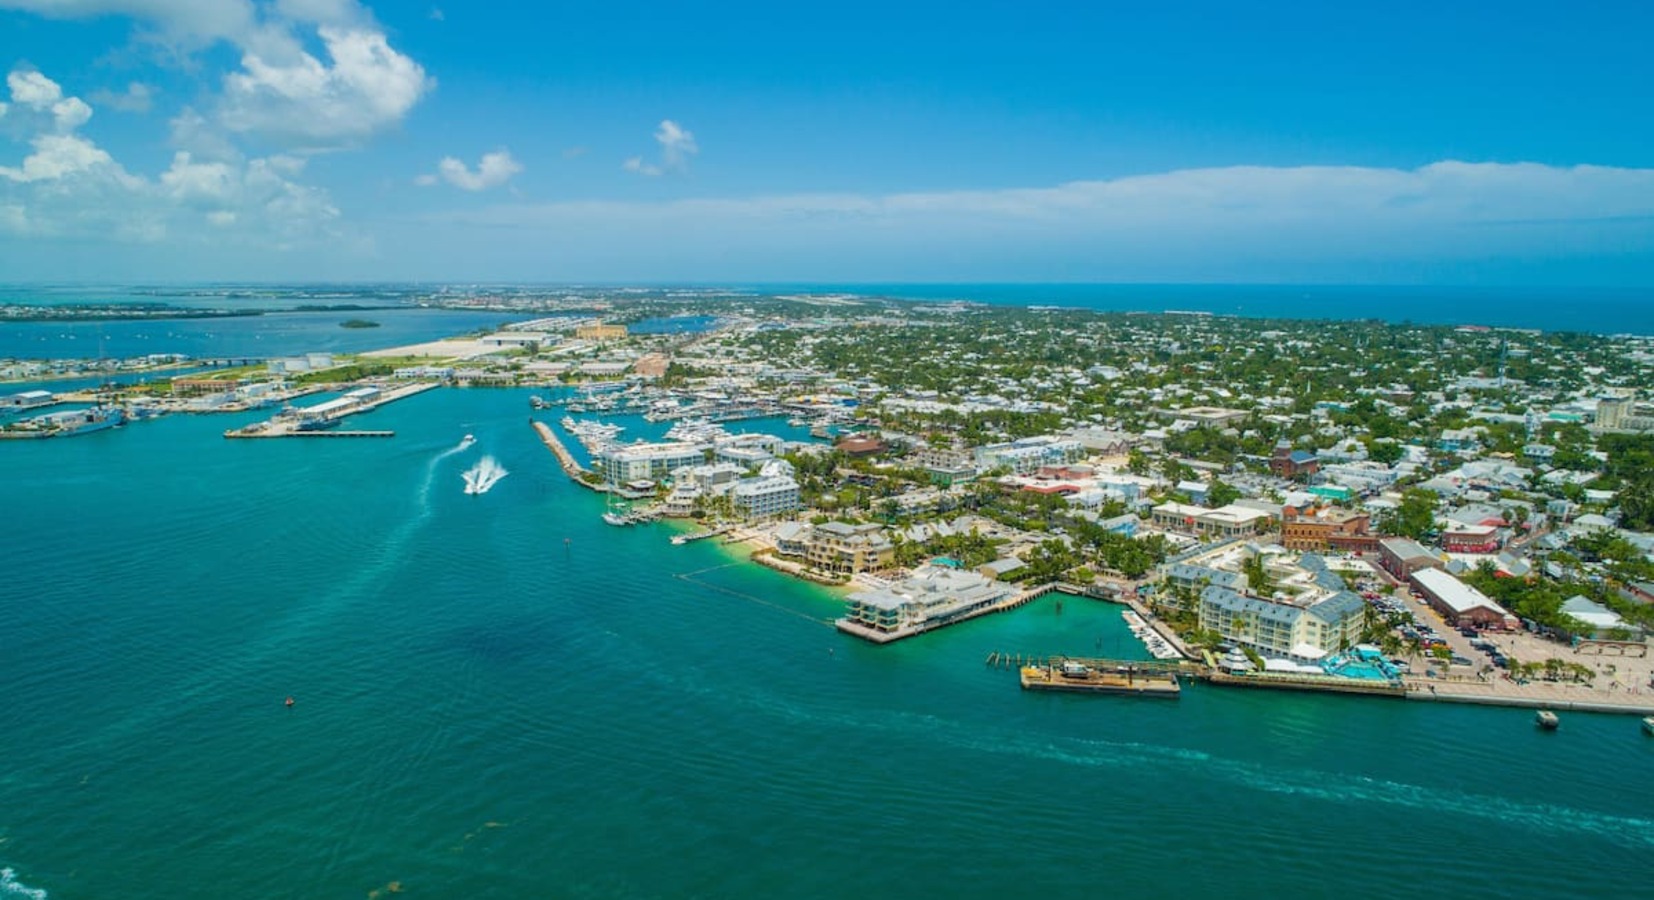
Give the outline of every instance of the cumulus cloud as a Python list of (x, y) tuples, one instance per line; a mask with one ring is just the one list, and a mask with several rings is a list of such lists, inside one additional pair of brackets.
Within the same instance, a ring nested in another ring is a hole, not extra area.
[(660, 148), (660, 163), (647, 162), (641, 155), (626, 159), (622, 164), (623, 170), (650, 177), (657, 177), (669, 171), (683, 171), (687, 169), (689, 158), (697, 153), (699, 149), (693, 134), (671, 119), (665, 119), (660, 123), (653, 135)]
[[(240, 50), (240, 68), (224, 75), (222, 95), (214, 111), (221, 124), (230, 130), (326, 148), (356, 142), (399, 123), (435, 83), (419, 63), (391, 46), (383, 29), (357, 0), (273, 0), (259, 5), (249, 0), (0, 0), (0, 5), (57, 17), (85, 17), (111, 13), (131, 16), (158, 30), (151, 38), (172, 44), (183, 53), (225, 41)], [(312, 53), (305, 43), (313, 38), (321, 44), (324, 59)], [(135, 104), (145, 102), (136, 96), (126, 101)]]
[(363, 138), (398, 122), (435, 83), (418, 63), (390, 47), (383, 33), (325, 26), (317, 30), (332, 64), (327, 65), (305, 51), (284, 60), (268, 59), (256, 53), (247, 53), (242, 60), (243, 70), (226, 76), (223, 112), (224, 125), (235, 131), (253, 131), (325, 142)]
[(438, 172), (442, 178), (456, 187), (470, 191), (481, 191), (502, 185), (524, 169), (507, 150), (503, 149), (483, 155), (475, 171), (470, 170), (465, 163), (457, 158), (447, 157), (439, 161)]
[(14, 103), (37, 110), (46, 110), (63, 98), (61, 87), (54, 81), (37, 71), (18, 69), (7, 74), (7, 85)]
[(680, 126), (674, 121), (668, 119), (661, 122), (654, 135), (662, 150), (662, 157), (667, 167), (681, 167), (687, 165), (687, 158), (699, 152), (693, 134)]
[(39, 72), (16, 70), (6, 80), (15, 104), (29, 112), (24, 125), (35, 130), (26, 141), (31, 151), (16, 165), (0, 163), (0, 232), (25, 237), (67, 237), (149, 242), (179, 235), (203, 237), (202, 227), (212, 227), (216, 240), (244, 238), (247, 243), (289, 245), (327, 240), (339, 214), (323, 191), (292, 180), (304, 167), (304, 159), (283, 154), (249, 160), (221, 140), (212, 126), (188, 108), (172, 121), (174, 139), (184, 146), (203, 148), (200, 154), (181, 148), (166, 170), (153, 179), (127, 171), (109, 152), (74, 131), (91, 117), (92, 107), (77, 97), (66, 97), (57, 83)]
[(156, 91), (152, 86), (139, 82), (130, 82), (124, 90), (117, 91), (106, 89), (97, 89), (90, 94), (91, 100), (99, 106), (111, 108), (121, 112), (144, 113), (151, 109)]

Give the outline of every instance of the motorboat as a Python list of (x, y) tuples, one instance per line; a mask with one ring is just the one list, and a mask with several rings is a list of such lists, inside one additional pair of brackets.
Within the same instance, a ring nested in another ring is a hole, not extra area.
[(1654, 716), (1645, 716), (1641, 721), (1644, 732), (1649, 735), (1654, 736)]
[(1555, 713), (1549, 710), (1539, 710), (1536, 714), (1535, 720), (1538, 727), (1546, 731), (1555, 730), (1559, 727), (1559, 719)]

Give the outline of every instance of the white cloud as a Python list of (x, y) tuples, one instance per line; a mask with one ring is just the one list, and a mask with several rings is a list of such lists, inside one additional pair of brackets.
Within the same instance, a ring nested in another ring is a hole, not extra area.
[(75, 97), (63, 97), (57, 84), (39, 73), (14, 71), (7, 84), (33, 114), (25, 126), (37, 129), (28, 142), (31, 150), (18, 165), (0, 165), (0, 232), (27, 237), (66, 237), (128, 241), (154, 241), (175, 237), (241, 242), (248, 246), (291, 246), (326, 243), (338, 234), (333, 225), (339, 214), (324, 191), (291, 180), (304, 169), (304, 159), (284, 154), (246, 161), (234, 147), (221, 142), (212, 126), (188, 108), (172, 121), (174, 138), (184, 147), (175, 154), (169, 168), (153, 179), (130, 173), (104, 149), (72, 131), (90, 118), (91, 107)]
[(663, 170), (655, 165), (645, 163), (640, 155), (626, 159), (621, 165), (624, 170), (652, 177), (661, 175)]
[[(312, 147), (353, 143), (399, 123), (435, 83), (417, 62), (391, 47), (384, 31), (357, 0), (273, 0), (256, 4), (250, 0), (0, 0), (0, 6), (22, 9), (54, 17), (74, 18), (108, 14), (128, 15), (154, 26), (159, 32), (148, 38), (170, 44), (177, 53), (186, 53), (224, 41), (241, 50), (240, 69), (226, 74), (216, 116), (232, 132), (255, 133)], [(314, 35), (323, 47), (326, 62), (307, 50), (304, 41)]]
[[(503, 149), (483, 155), (474, 172), (462, 161), (452, 157), (443, 158), (438, 165), (438, 172), (442, 178), (452, 185), (467, 191), (480, 191), (502, 185), (524, 169), (507, 150)], [(435, 184), (434, 178), (428, 181), (424, 180), (427, 176), (422, 176), (416, 181), (422, 185)]]
[(360, 139), (398, 122), (434, 84), (419, 64), (391, 48), (382, 33), (325, 26), (318, 30), (332, 64), (327, 65), (305, 51), (283, 61), (273, 61), (253, 52), (242, 57), (243, 71), (227, 75), (222, 116), (225, 125), (234, 131), (257, 131), (279, 136), (326, 142)]
[(18, 69), (8, 73), (7, 83), (13, 102), (37, 110), (46, 110), (63, 98), (61, 87), (54, 81), (37, 71)]
[(0, 0), (0, 7), (18, 9), (56, 18), (86, 18), (109, 14), (124, 15), (153, 22), (160, 26), (169, 39), (194, 41), (240, 38), (255, 28), (258, 17), (256, 8), (250, 0)]
[(52, 105), (52, 111), (57, 129), (62, 132), (67, 132), (75, 130), (89, 121), (93, 113), (92, 108), (78, 97), (69, 97)]
[(31, 142), (34, 152), (25, 158), (20, 168), (0, 166), (0, 177), (21, 183), (53, 181), (78, 173), (101, 167), (112, 167), (118, 170), (109, 154), (87, 139), (75, 135), (43, 134), (35, 137)]
[(623, 170), (650, 177), (657, 177), (669, 171), (683, 171), (687, 169), (689, 158), (699, 151), (693, 134), (671, 119), (661, 121), (653, 135), (660, 148), (661, 160), (658, 164), (645, 161), (640, 155), (626, 159), (622, 164)]
[(101, 107), (108, 107), (122, 112), (137, 113), (145, 113), (151, 109), (156, 91), (152, 86), (139, 82), (131, 82), (122, 91), (114, 91), (107, 89), (97, 89), (90, 94), (91, 99)]
[(684, 129), (671, 119), (662, 120), (656, 131), (654, 137), (661, 146), (663, 159), (667, 168), (678, 168), (687, 165), (687, 157), (698, 153), (698, 148), (692, 133)]

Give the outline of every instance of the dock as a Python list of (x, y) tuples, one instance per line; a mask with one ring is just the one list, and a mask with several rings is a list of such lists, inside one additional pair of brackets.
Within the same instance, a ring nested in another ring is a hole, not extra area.
[(250, 433), (240, 429), (225, 432), (225, 438), (238, 439), (269, 437), (313, 438), (388, 438), (396, 436), (393, 430), (354, 430), (292, 431), (279, 434), (259, 433)]
[(1227, 686), (1281, 690), (1337, 693), (1400, 698), (1407, 697), (1407, 687), (1399, 682), (1360, 679), (1329, 675), (1293, 674), (1261, 672), (1242, 674), (1229, 674), (1210, 667), (1200, 677), (1212, 684)]
[[(374, 410), (390, 403), (439, 387), (438, 382), (423, 382), (396, 386), (381, 392), (373, 388), (362, 388), (351, 393), (368, 395), (350, 403), (351, 396), (321, 404), (327, 411), (308, 412), (304, 409), (286, 409), (271, 419), (224, 432), (224, 437), (230, 439), (254, 438), (321, 437), (392, 437), (395, 432), (379, 430), (333, 431), (333, 427), (349, 416)], [(336, 409), (332, 408), (334, 404), (342, 404)]]
[[(1019, 680), (1023, 690), (1125, 695), (1172, 699), (1180, 698), (1181, 688), (1178, 678), (1182, 668), (1175, 663), (1054, 656), (1019, 666)], [(995, 664), (996, 654), (990, 657), (990, 664)]]

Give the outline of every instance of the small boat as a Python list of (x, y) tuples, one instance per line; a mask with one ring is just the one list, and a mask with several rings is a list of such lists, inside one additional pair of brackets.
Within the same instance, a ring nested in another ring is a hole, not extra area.
[(1535, 717), (1537, 726), (1544, 730), (1556, 730), (1559, 726), (1559, 719), (1555, 713), (1549, 710), (1539, 710)]
[(1649, 735), (1654, 736), (1654, 716), (1646, 716), (1641, 721), (1644, 732)]

